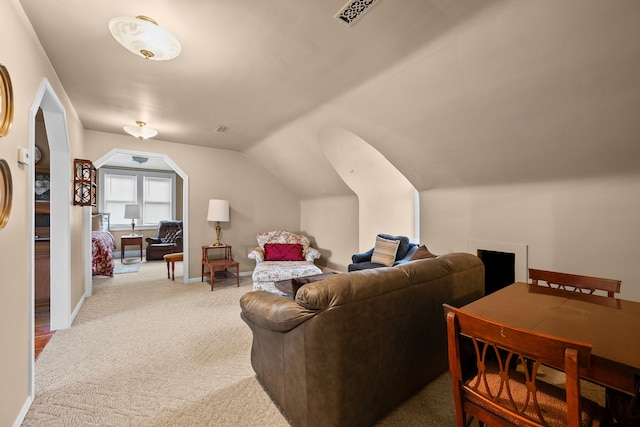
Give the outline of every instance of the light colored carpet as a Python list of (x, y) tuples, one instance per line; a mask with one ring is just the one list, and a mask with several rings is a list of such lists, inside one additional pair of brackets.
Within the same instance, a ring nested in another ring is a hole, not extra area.
[[(252, 289), (250, 277), (242, 277), (239, 289), (233, 279), (216, 281), (215, 291), (211, 291), (208, 283), (182, 284), (182, 263), (176, 263), (176, 281), (167, 280), (165, 262), (140, 262), (141, 273), (93, 278), (94, 295), (86, 300), (71, 328), (56, 333), (37, 360), (35, 367), (35, 399), (22, 426), (289, 426), (287, 421), (257, 381), (250, 364), (251, 331), (240, 318), (239, 297)], [(455, 425), (449, 375), (444, 374), (426, 387), (417, 395), (379, 422), (378, 426), (417, 426), (438, 427)]]

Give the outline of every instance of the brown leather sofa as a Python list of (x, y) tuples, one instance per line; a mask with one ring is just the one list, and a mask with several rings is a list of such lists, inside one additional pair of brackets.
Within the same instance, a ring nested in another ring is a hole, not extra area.
[(247, 292), (241, 299), (241, 317), (251, 328), (253, 335), (251, 362), (259, 380), (294, 426), (370, 426), (442, 373), (448, 369), (446, 328), (442, 303), (460, 306), (484, 296), (484, 265), (475, 255), (454, 253), (435, 258), (412, 261), (402, 265), (337, 274), (324, 280), (306, 284), (299, 289), (294, 300), (269, 292), (261, 291)]
[(165, 254), (183, 252), (183, 222), (180, 220), (164, 220), (159, 222), (157, 236), (155, 237), (149, 237), (144, 240), (147, 242), (146, 253), (146, 260), (162, 260)]

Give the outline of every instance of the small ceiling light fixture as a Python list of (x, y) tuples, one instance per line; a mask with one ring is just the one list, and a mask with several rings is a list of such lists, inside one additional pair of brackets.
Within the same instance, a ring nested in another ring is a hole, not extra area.
[(145, 163), (149, 160), (148, 157), (138, 156), (132, 156), (132, 160), (140, 164)]
[(137, 126), (124, 126), (123, 129), (129, 134), (141, 140), (151, 138), (157, 135), (159, 133), (154, 129), (146, 127), (146, 123), (142, 121), (136, 121)]
[(145, 16), (140, 15), (134, 18), (126, 17), (117, 17), (110, 20), (109, 24), (109, 28), (113, 36), (120, 44), (133, 53), (147, 59), (158, 60), (169, 60), (178, 56), (181, 51), (181, 46), (179, 42), (172, 34), (158, 26), (157, 22), (150, 18)]

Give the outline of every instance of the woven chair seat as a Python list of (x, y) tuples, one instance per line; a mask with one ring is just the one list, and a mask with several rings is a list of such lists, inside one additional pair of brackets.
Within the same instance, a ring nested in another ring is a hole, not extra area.
[[(524, 415), (533, 420), (538, 420), (538, 416), (535, 410), (535, 406), (532, 401), (527, 402), (528, 393), (524, 374), (517, 372), (511, 372), (507, 388), (506, 384), (500, 389), (502, 382), (497, 366), (487, 365), (486, 384), (477, 377), (477, 376), (466, 384), (478, 383), (477, 392), (481, 394), (486, 398), (495, 401), (502, 406), (507, 407), (513, 405), (508, 395), (509, 390), (515, 404), (514, 411), (523, 411)], [(564, 389), (540, 380), (536, 380), (536, 393), (537, 405), (541, 412), (542, 417), (549, 427), (565, 427), (567, 423), (567, 411), (566, 394)], [(591, 426), (596, 415), (602, 408), (596, 403), (582, 396), (580, 405), (582, 426)], [(467, 399), (472, 402), (488, 410), (505, 417), (516, 426), (529, 427), (529, 423), (522, 423), (514, 418), (505, 416), (503, 412), (494, 411), (493, 407), (473, 393), (467, 392)], [(486, 385), (490, 388), (487, 391)]]

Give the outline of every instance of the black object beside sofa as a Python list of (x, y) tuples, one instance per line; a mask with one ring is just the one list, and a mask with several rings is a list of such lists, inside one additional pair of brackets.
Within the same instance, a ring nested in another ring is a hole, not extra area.
[(252, 330), (251, 362), (258, 379), (295, 427), (370, 426), (448, 369), (446, 325), (441, 304), (446, 303), (458, 307), (484, 296), (484, 265), (475, 255), (455, 252), (434, 258), (411, 261), (394, 267), (387, 267), (335, 274), (327, 279), (306, 284), (299, 289), (294, 299), (263, 291), (247, 292), (240, 300), (242, 318)]
[(183, 224), (182, 220), (163, 220), (159, 222), (157, 236), (146, 238), (147, 245), (146, 250), (146, 260), (162, 260), (165, 254), (183, 252)]
[[(399, 242), (393, 265), (401, 264), (409, 261), (411, 257), (417, 249), (419, 245), (410, 242), (408, 237), (404, 236), (394, 236), (386, 234), (378, 234), (379, 237), (389, 240), (398, 240)], [(352, 263), (348, 267), (348, 272), (367, 269), (384, 267), (384, 264), (371, 262), (375, 247), (363, 253), (352, 255)]]

